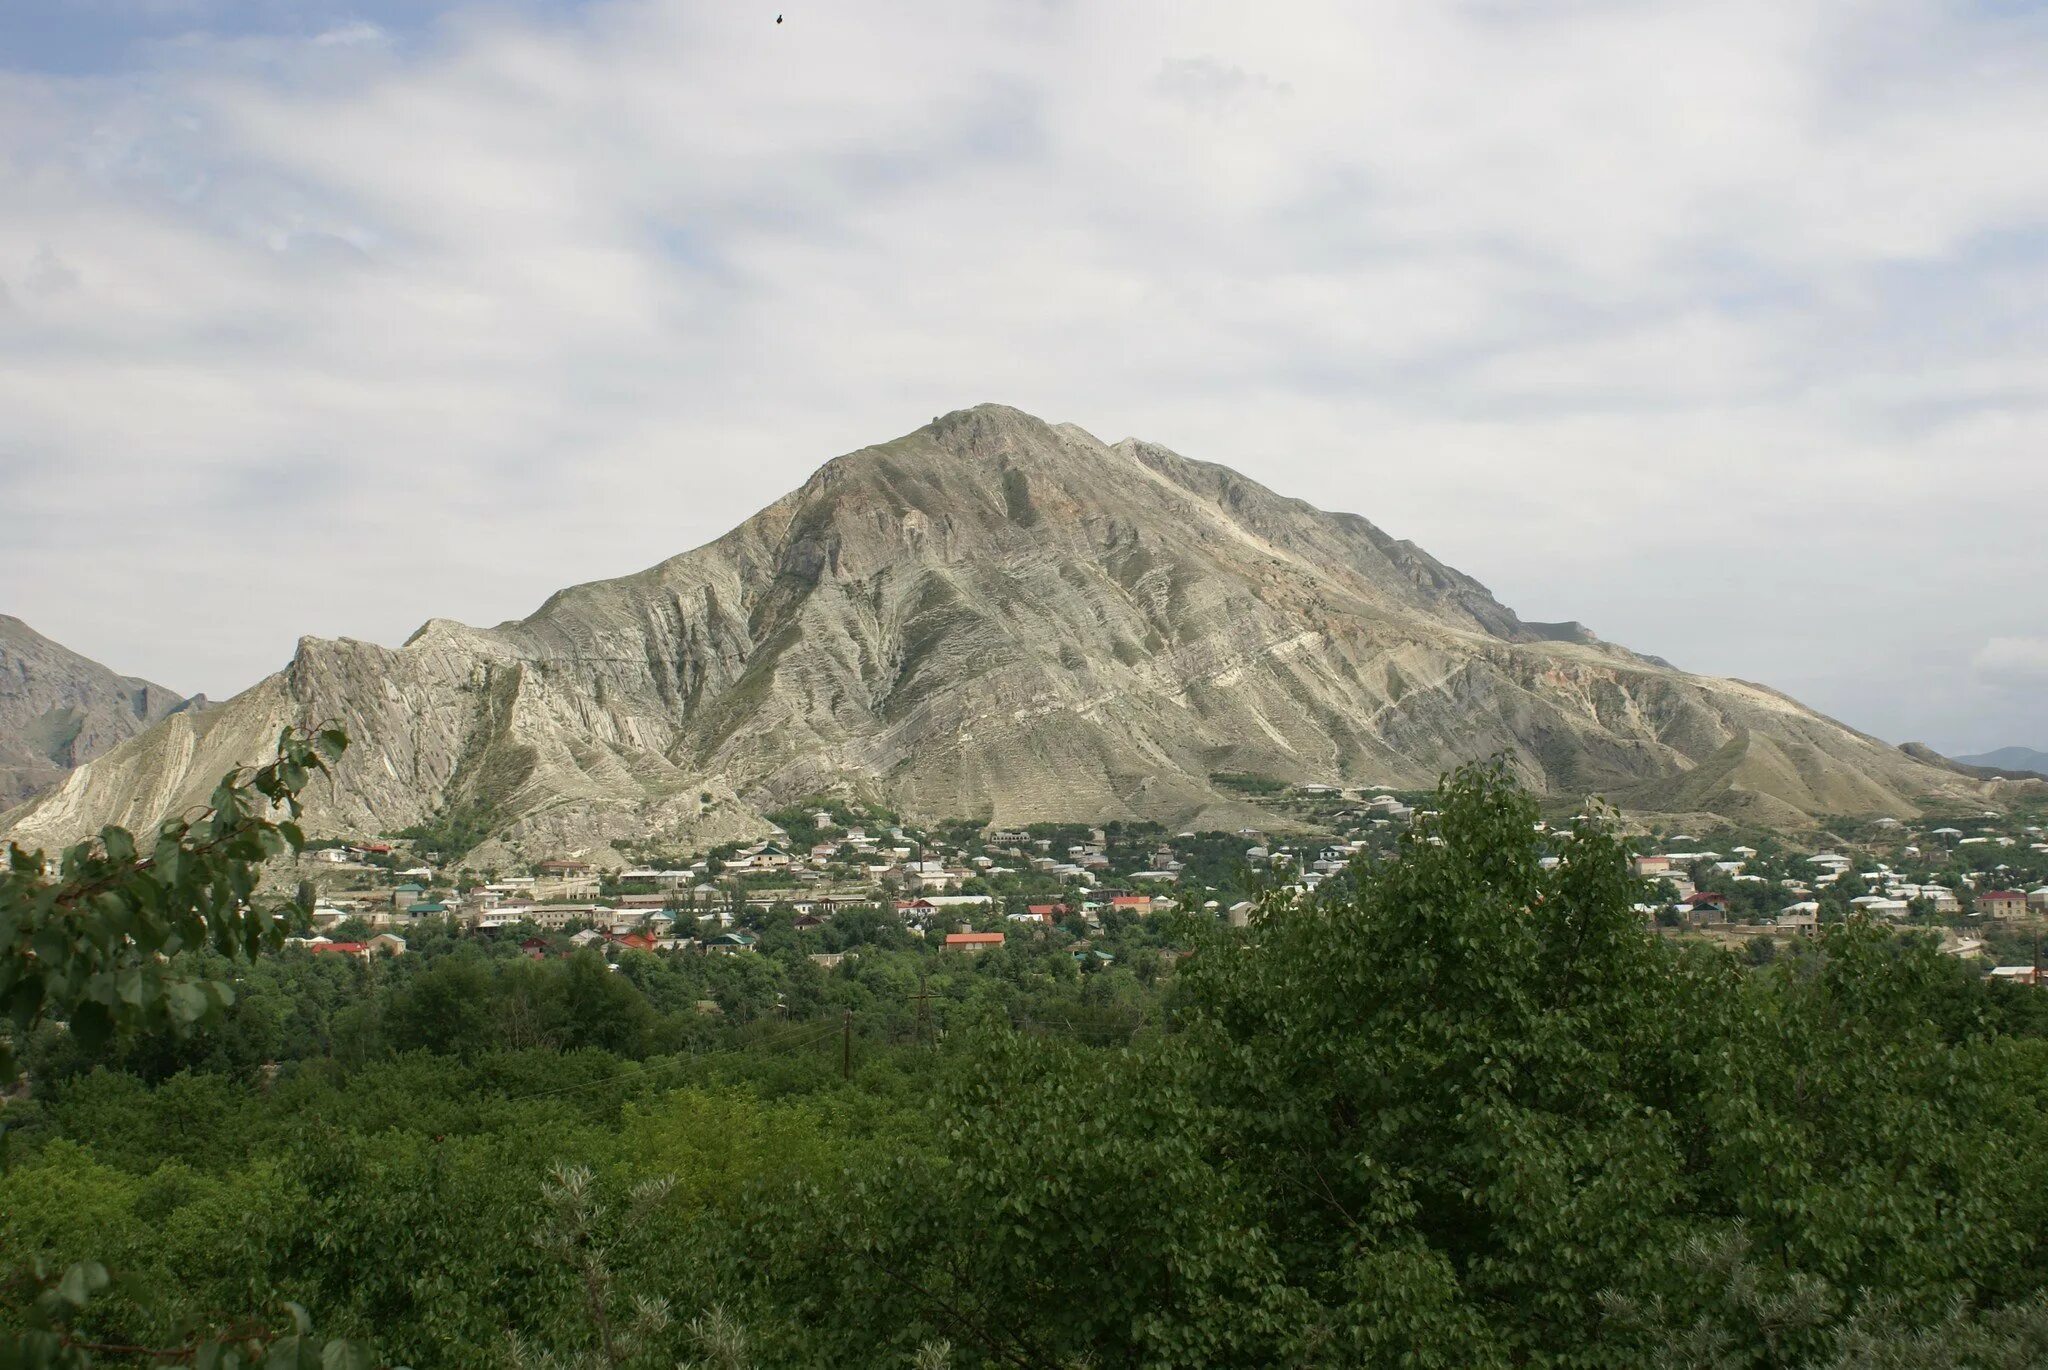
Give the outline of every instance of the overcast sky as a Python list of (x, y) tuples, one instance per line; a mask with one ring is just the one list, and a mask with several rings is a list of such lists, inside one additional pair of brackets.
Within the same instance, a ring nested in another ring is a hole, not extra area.
[(221, 697), (284, 663), (300, 633), (398, 642), (431, 615), (488, 623), (526, 614), (561, 585), (632, 571), (719, 534), (835, 456), (982, 399), (1165, 444), (1414, 539), (1532, 619), (1567, 618), (1691, 669), (1766, 681), (1877, 735), (1965, 752), (2048, 738), (2048, 8), (2026, 3), (1414, 3), (1302, 5), (810, 0), (771, 3), (433, 4), (412, 0), (4, 0), (0, 42), (0, 609), (119, 669)]

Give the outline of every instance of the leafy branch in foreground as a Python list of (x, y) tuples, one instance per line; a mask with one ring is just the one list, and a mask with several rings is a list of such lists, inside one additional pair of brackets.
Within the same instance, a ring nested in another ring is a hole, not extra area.
[[(178, 954), (208, 948), (233, 961), (277, 949), (308, 910), (291, 905), (259, 907), (255, 900), (262, 862), (305, 847), (300, 796), (315, 774), (327, 774), (348, 745), (342, 730), (283, 730), (273, 763), (226, 773), (200, 815), (162, 822), (146, 855), (128, 830), (108, 825), (96, 838), (70, 847), (55, 861), (11, 843), (0, 879), (0, 1002), (15, 1033), (24, 1033), (46, 1019), (61, 1019), (89, 1046), (123, 1033), (160, 1027), (183, 1032), (218, 1015), (234, 998), (227, 983), (185, 973)], [(99, 1340), (91, 1331), (99, 1304), (114, 1296), (144, 1302), (152, 1292), (114, 1278), (100, 1262), (82, 1260), (55, 1271), (38, 1260), (16, 1276), (34, 1290), (23, 1327), (0, 1339), (0, 1370), (87, 1370), (97, 1357), (208, 1370), (371, 1370), (372, 1356), (359, 1344), (316, 1337), (304, 1308), (288, 1303), (290, 1330), (278, 1332), (255, 1320), (163, 1347)], [(18, 1072), (9, 1041), (0, 1037), (0, 1084), (12, 1083)]]
[(535, 1247), (576, 1278), (592, 1345), (581, 1350), (560, 1352), (514, 1335), (508, 1353), (513, 1370), (614, 1370), (637, 1365), (671, 1364), (679, 1370), (746, 1370), (752, 1363), (747, 1330), (716, 1304), (679, 1329), (695, 1358), (679, 1362), (662, 1348), (674, 1320), (668, 1299), (636, 1293), (620, 1307), (614, 1256), (621, 1235), (639, 1228), (675, 1189), (673, 1176), (646, 1179), (631, 1188), (625, 1213), (616, 1219), (596, 1195), (593, 1173), (587, 1166), (556, 1164), (542, 1188), (545, 1217), (532, 1239)]
[[(83, 1045), (97, 1046), (118, 1033), (169, 1027), (180, 1032), (217, 1015), (232, 1001), (233, 990), (224, 982), (182, 974), (177, 953), (208, 947), (233, 960), (277, 949), (293, 925), (281, 909), (257, 908), (254, 897), (263, 861), (304, 849), (300, 795), (315, 774), (328, 774), (348, 744), (341, 729), (284, 730), (272, 764), (227, 772), (199, 816), (162, 822), (147, 854), (127, 829), (108, 825), (96, 838), (70, 847), (54, 860), (11, 843), (0, 879), (0, 1006), (17, 1039), (46, 1018), (64, 1019)], [(9, 1040), (0, 1040), (0, 1083), (11, 1082), (18, 1072)]]
[(285, 1304), (290, 1330), (279, 1331), (251, 1322), (217, 1337), (161, 1347), (96, 1340), (78, 1327), (89, 1316), (93, 1301), (114, 1293), (146, 1298), (147, 1290), (125, 1288), (98, 1262), (78, 1262), (57, 1273), (36, 1262), (25, 1275), (38, 1288), (24, 1327), (15, 1335), (0, 1339), (0, 1370), (90, 1370), (96, 1356), (161, 1365), (190, 1365), (196, 1370), (372, 1370), (376, 1362), (363, 1345), (315, 1336), (309, 1315), (298, 1304)]

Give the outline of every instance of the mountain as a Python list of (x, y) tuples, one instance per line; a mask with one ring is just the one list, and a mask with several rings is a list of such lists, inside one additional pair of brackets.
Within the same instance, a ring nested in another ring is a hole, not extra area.
[(50, 787), (76, 766), (117, 746), (185, 705), (183, 697), (159, 685), (133, 677), (125, 677), (40, 635), (19, 619), (0, 614), (0, 808), (10, 807)]
[(1253, 816), (1218, 775), (1420, 788), (1457, 762), (1507, 750), (1526, 781), (1556, 795), (1606, 794), (1629, 806), (1795, 824), (1821, 813), (1912, 813), (1924, 796), (1983, 789), (1751, 683), (1692, 675), (1598, 639), (1579, 625), (1524, 622), (1474, 580), (1354, 515), (1322, 512), (1234, 473), (1134, 439), (1111, 443), (992, 404), (950, 414), (902, 438), (831, 460), (798, 488), (718, 540), (634, 575), (561, 590), (529, 617), (487, 630), (431, 619), (402, 647), (304, 639), (288, 667), (221, 707), (172, 717), (4, 819), (17, 836), (54, 841), (111, 822), (142, 824), (200, 799), (228, 766), (263, 756), (285, 723), (337, 719), (356, 741), (333, 784), (310, 811), (315, 830), (359, 834), (417, 825), (516, 845), (529, 854), (599, 848), (616, 836), (708, 843), (764, 830), (763, 809), (834, 789), (879, 799), (912, 814), (1018, 821), (1146, 816), (1186, 826), (1235, 826)]
[(1954, 759), (1966, 765), (2003, 772), (2024, 772), (2048, 777), (2048, 752), (2017, 746), (2008, 746), (1983, 754), (1958, 757)]

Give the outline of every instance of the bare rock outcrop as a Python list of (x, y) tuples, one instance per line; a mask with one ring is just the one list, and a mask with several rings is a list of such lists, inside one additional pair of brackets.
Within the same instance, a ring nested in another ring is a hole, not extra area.
[(108, 821), (136, 823), (199, 801), (223, 768), (259, 757), (286, 723), (338, 720), (356, 740), (330, 791), (315, 797), (313, 827), (341, 834), (450, 823), (528, 851), (589, 847), (627, 836), (702, 842), (759, 829), (762, 809), (829, 790), (880, 798), (912, 813), (1004, 822), (1142, 816), (1185, 824), (1239, 808), (1216, 775), (1416, 787), (1461, 761), (1507, 751), (1524, 780), (1548, 793), (1609, 795), (1634, 806), (1798, 823), (1820, 813), (1911, 813), (1932, 795), (1963, 793), (1977, 781), (1907, 755), (1761, 686), (1689, 674), (1599, 639), (1578, 624), (1525, 623), (1476, 581), (1354, 515), (1326, 513), (1216, 466), (1133, 440), (1113, 443), (989, 404), (826, 463), (807, 483), (722, 538), (635, 575), (561, 590), (529, 617), (485, 630), (433, 619), (401, 648), (305, 639), (286, 669), (221, 707), (168, 719), (0, 821), (17, 837), (57, 841)]
[(146, 680), (123, 676), (37, 633), (18, 618), (0, 614), (0, 811), (51, 788), (75, 767), (110, 750), (177, 710), (202, 704)]

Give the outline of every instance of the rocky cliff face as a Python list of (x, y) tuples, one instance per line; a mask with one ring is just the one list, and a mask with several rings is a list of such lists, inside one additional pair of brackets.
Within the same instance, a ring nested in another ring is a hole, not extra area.
[(306, 639), (287, 669), (220, 708), (171, 718), (4, 820), (18, 836), (55, 840), (112, 821), (140, 823), (199, 799), (226, 767), (262, 756), (285, 723), (339, 720), (356, 740), (331, 791), (315, 800), (314, 827), (344, 833), (453, 822), (538, 851), (592, 847), (624, 834), (710, 842), (760, 829), (762, 808), (835, 788), (883, 799), (913, 813), (1000, 821), (1148, 816), (1183, 825), (1233, 822), (1243, 811), (1211, 778), (1226, 773), (1420, 787), (1457, 762), (1507, 750), (1527, 782), (1553, 793), (1610, 795), (1639, 807), (1717, 811), (1783, 823), (1824, 812), (1910, 813), (1924, 796), (1970, 784), (1752, 684), (1690, 675), (1595, 638), (1577, 624), (1527, 624), (1473, 580), (1361, 519), (1282, 497), (1228, 470), (1129, 439), (1115, 444), (999, 406), (981, 406), (827, 463), (806, 484), (722, 538), (634, 576), (564, 589), (528, 618), (486, 630), (433, 619), (400, 649)]
[(145, 680), (123, 676), (38, 634), (19, 619), (0, 614), (0, 810), (50, 788), (75, 767), (133, 737), (186, 703), (182, 696)]

